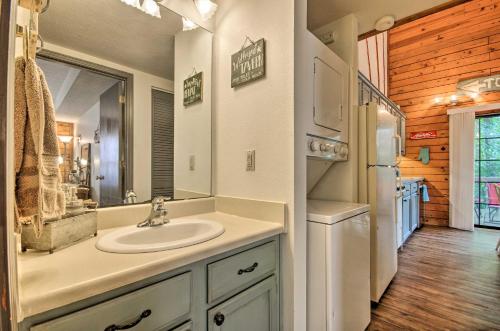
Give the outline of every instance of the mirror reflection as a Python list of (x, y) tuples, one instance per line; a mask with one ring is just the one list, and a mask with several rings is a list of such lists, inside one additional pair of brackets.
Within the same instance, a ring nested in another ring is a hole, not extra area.
[(43, 49), (37, 54), (37, 62), (44, 72), (54, 101), (60, 154), (59, 165), (65, 190), (74, 192), (88, 206), (97, 205), (101, 207), (147, 201), (156, 196), (184, 199), (211, 196), (211, 72), (212, 34), (160, 5), (159, 11), (148, 13), (117, 0), (102, 0), (74, 1), (52, 0), (50, 9), (40, 17), (39, 31), (44, 40)]

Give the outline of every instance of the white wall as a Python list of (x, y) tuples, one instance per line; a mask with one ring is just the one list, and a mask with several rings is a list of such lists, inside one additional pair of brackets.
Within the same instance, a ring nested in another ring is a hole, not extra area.
[(46, 42), (44, 47), (48, 50), (63, 54), (133, 74), (134, 78), (133, 85), (134, 91), (133, 102), (134, 116), (133, 114), (134, 136), (133, 144), (134, 148), (134, 171), (133, 188), (137, 195), (139, 201), (149, 200), (151, 193), (151, 110), (151, 88), (154, 87), (173, 92), (174, 90), (173, 81), (156, 76), (100, 58), (84, 53), (52, 44)]
[[(296, 268), (305, 269), (305, 251), (297, 252), (294, 238), (296, 234), (295, 226), (294, 203), (293, 114), (294, 108), (293, 93), (294, 65), (293, 42), (293, 2), (282, 0), (220, 0), (215, 22), (214, 51), (214, 98), (215, 150), (214, 175), (215, 193), (218, 195), (286, 202), (288, 210), (288, 233), (282, 237), (282, 288), (283, 330), (305, 330), (301, 325), (303, 316), (301, 312), (305, 302), (303, 294), (304, 282), (295, 283)], [(234, 89), (230, 87), (230, 56), (241, 49), (246, 35), (255, 40), (266, 38), (266, 78)], [(256, 170), (252, 172), (245, 172), (247, 150), (256, 150)]]
[[(211, 196), (212, 152), (212, 118), (211, 114), (212, 104), (212, 44), (213, 34), (201, 28), (177, 33), (175, 37), (175, 78), (174, 107), (175, 111), (174, 134), (174, 178), (175, 198), (181, 198), (179, 191), (188, 196), (192, 194)], [(193, 72), (193, 68), (203, 73), (203, 101), (186, 106), (183, 105), (183, 83)], [(190, 155), (195, 157), (195, 170), (190, 170)]]

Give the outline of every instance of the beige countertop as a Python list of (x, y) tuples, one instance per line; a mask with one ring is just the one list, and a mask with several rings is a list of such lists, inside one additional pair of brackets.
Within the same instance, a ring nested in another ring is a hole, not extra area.
[(412, 177), (406, 176), (402, 176), (401, 179), (404, 182), (414, 182), (423, 181), (426, 179), (423, 177), (414, 176)]
[(219, 212), (212, 212), (195, 216), (219, 222), (224, 226), (225, 232), (217, 238), (195, 245), (177, 249), (158, 252), (133, 254), (119, 254), (100, 251), (95, 247), (96, 240), (104, 234), (108, 233), (114, 229), (100, 230), (98, 236), (51, 254), (30, 252), (20, 254), (18, 259), (19, 279), (21, 291), (20, 296), (20, 304), (21, 312), (24, 318), (78, 301), (172, 270), (283, 232), (284, 228), (282, 224), (235, 216)]

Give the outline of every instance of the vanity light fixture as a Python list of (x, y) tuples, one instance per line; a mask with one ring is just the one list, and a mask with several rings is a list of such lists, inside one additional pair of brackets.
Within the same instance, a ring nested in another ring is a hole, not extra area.
[(142, 6), (140, 0), (119, 0), (122, 2), (133, 7), (138, 9), (147, 14), (161, 19), (160, 8), (158, 4), (158, 3), (162, 1), (163, 0), (143, 0), (142, 2)]
[(150, 15), (159, 18), (161, 18), (160, 9), (159, 5), (157, 4), (162, 0), (143, 0), (142, 7), (141, 5), (141, 10)]
[(73, 137), (74, 136), (67, 136), (61, 135), (57, 137), (59, 138), (59, 140), (64, 144), (66, 144), (72, 141)]
[(140, 1), (138, 0), (120, 0), (124, 3), (130, 6), (140, 9)]
[(211, 18), (215, 13), (217, 9), (217, 4), (216, 4), (210, 0), (193, 0), (197, 8), (197, 9), (201, 16), (204, 21), (205, 21)]
[(457, 95), (454, 94), (450, 96), (450, 102), (453, 106), (454, 105), (458, 103), (458, 99)]
[(196, 29), (198, 26), (197, 24), (190, 20), (184, 17), (182, 17), (183, 27), (183, 31), (188, 31)]

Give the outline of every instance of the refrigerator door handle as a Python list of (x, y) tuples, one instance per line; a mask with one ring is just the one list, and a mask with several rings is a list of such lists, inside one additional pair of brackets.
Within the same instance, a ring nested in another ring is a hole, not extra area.
[(395, 135), (393, 138), (397, 140), (398, 148), (398, 156), (396, 158), (396, 165), (400, 165), (402, 157), (402, 139), (400, 135)]

